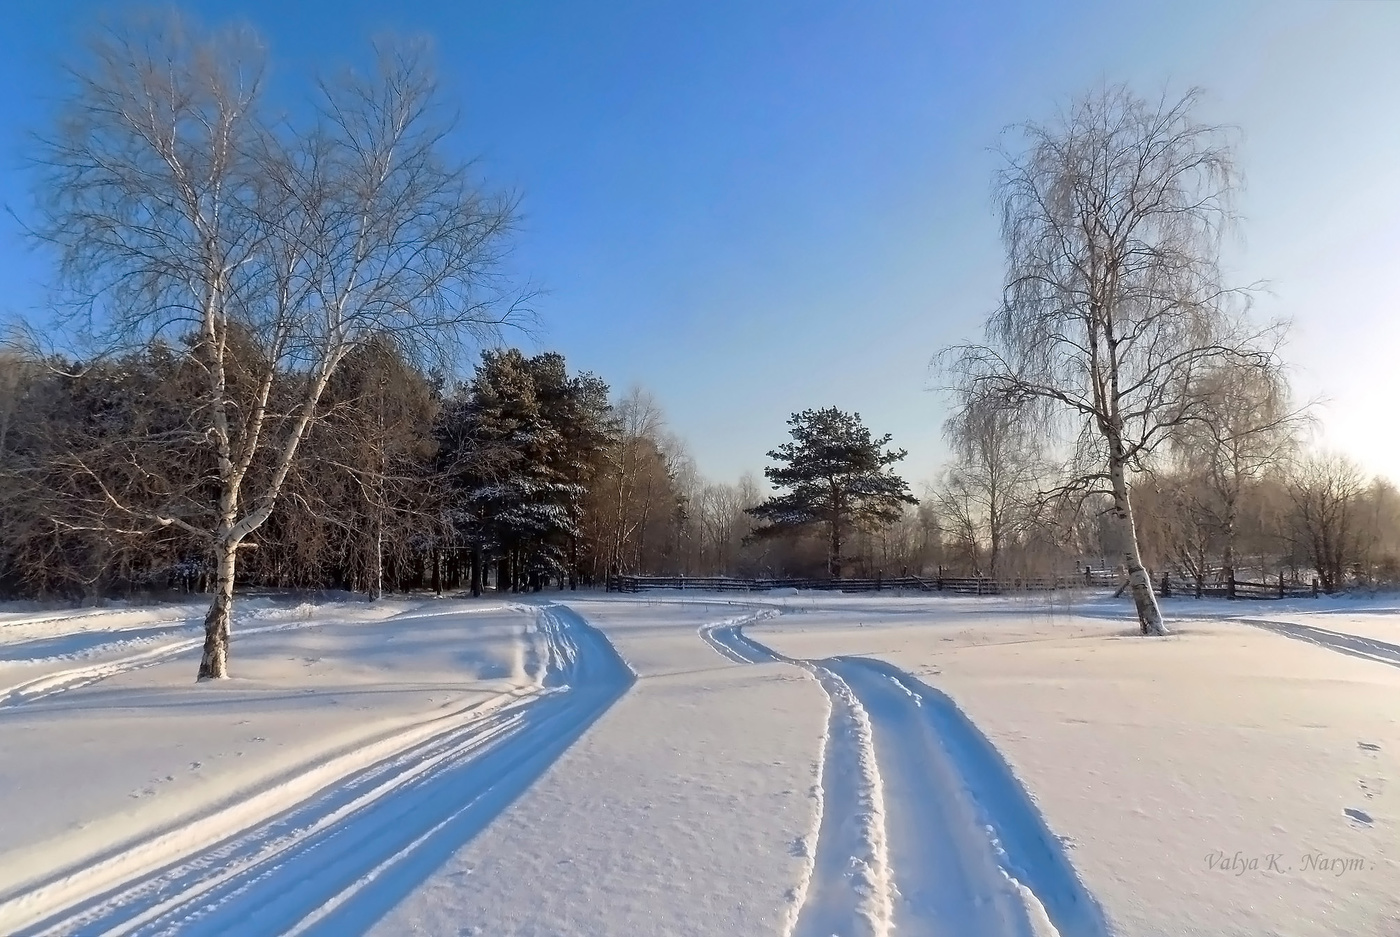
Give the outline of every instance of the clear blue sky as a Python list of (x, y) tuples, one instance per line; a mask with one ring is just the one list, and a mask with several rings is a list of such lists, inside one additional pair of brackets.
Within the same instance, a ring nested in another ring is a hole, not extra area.
[[(494, 184), (520, 192), (525, 216), (512, 265), (550, 291), (537, 303), (545, 328), (536, 345), (563, 351), (575, 367), (596, 370), (619, 391), (636, 382), (653, 391), (708, 476), (727, 479), (762, 467), (791, 410), (830, 405), (856, 410), (911, 451), (906, 474), (916, 483), (932, 476), (940, 459), (941, 400), (929, 391), (928, 360), (941, 345), (973, 337), (998, 294), (1001, 256), (989, 196), (993, 146), (1004, 125), (1049, 114), (1055, 104), (1101, 80), (1128, 82), (1146, 93), (1201, 84), (1209, 92), (1202, 116), (1242, 128), (1244, 234), (1229, 256), (1240, 281), (1270, 280), (1259, 312), (1294, 319), (1295, 383), (1305, 397), (1326, 395), (1327, 442), (1351, 453), (1370, 469), (1400, 478), (1400, 69), (1400, 3), (977, 3), (893, 2), (495, 3), (340, 0), (223, 0), (181, 4), (205, 21), (246, 18), (268, 39), (275, 67), (284, 79), (363, 56), (369, 36), (387, 30), (433, 36), (447, 90), (461, 105), (462, 127), (454, 142)], [(6, 0), (0, 51), (0, 199), (24, 215), (28, 185), (19, 160), (23, 133), (44, 123), (56, 63), (110, 4), (75, 0)], [(42, 307), (45, 262), (24, 250), (16, 222), (0, 218), (0, 310), (26, 312)]]

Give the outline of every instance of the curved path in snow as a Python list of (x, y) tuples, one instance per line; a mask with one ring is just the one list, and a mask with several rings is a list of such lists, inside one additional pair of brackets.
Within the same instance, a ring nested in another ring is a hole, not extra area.
[[(204, 646), (203, 610), (194, 615), (168, 614), (115, 630), (83, 629), (0, 645), (0, 663), (11, 662), (24, 665), (64, 664), (24, 679), (0, 676), (0, 708), (29, 703), (97, 683), (111, 677), (156, 665), (187, 655), (195, 659)], [(313, 628), (326, 624), (324, 617), (260, 619), (256, 611), (251, 617), (236, 610), (233, 631), (234, 646), (247, 637)], [(460, 614), (460, 610), (435, 610), (430, 606), (425, 609), (414, 609), (390, 616), (394, 620)], [(36, 618), (20, 623), (24, 625), (68, 620), (64, 618)], [(133, 613), (118, 611), (93, 614), (129, 615)]]
[(788, 930), (791, 937), (922, 935), (941, 937), (1105, 937), (1110, 933), (1099, 906), (1081, 883), (1060, 843), (997, 750), (946, 695), (883, 661), (857, 657), (799, 660), (781, 655), (744, 634), (743, 626), (776, 613), (772, 609), (700, 628), (701, 638), (723, 656), (734, 662), (792, 664), (811, 672), (826, 692), (831, 706), (823, 748), (817, 829), (803, 846), (809, 861), (809, 879), (799, 886), (800, 907)]
[(1235, 618), (1239, 622), (1268, 630), (1281, 635), (1314, 644), (1333, 651), (1400, 668), (1400, 646), (1375, 639), (1343, 632), (1339, 632), (1298, 623), (1246, 618)]
[(0, 896), (0, 931), (9, 934), (340, 934), (357, 931), (392, 907), (431, 870), (488, 824), (631, 687), (636, 678), (605, 636), (568, 608), (556, 605), (540, 607), (529, 664), (538, 685), (417, 725), (302, 773), (209, 815), (66, 872), (17, 896)]

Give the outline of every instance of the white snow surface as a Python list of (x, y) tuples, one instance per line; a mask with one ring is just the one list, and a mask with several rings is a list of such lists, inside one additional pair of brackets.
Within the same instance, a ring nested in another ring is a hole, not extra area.
[[(1196, 935), (1382, 935), (1400, 933), (1400, 835), (1394, 789), (1400, 768), (1400, 662), (1374, 643), (1392, 613), (1356, 610), (1353, 603), (1168, 603), (1176, 634), (1166, 639), (1142, 639), (1121, 604), (1098, 602), (1038, 610), (1015, 600), (811, 598), (747, 633), (788, 656), (816, 659), (838, 655), (883, 660), (939, 690), (994, 744), (1056, 835), (1089, 892), (1101, 903), (1113, 933), (1145, 937)], [(1292, 636), (1224, 619), (1225, 615), (1323, 628), (1325, 644), (1311, 631)], [(1351, 652), (1348, 631), (1366, 632), (1369, 657)], [(1214, 619), (1181, 619), (1193, 610)]]
[(704, 935), (779, 934), (793, 904), (790, 896), (805, 865), (797, 843), (809, 833), (825, 712), (821, 692), (803, 673), (781, 664), (751, 666), (724, 660), (703, 643), (696, 631), (707, 623), (746, 615), (722, 604), (592, 599), (567, 603), (606, 634), (638, 676), (634, 687), (530, 789), (478, 838), (465, 846), (371, 930), (375, 934), (561, 935)]
[(826, 594), (625, 596), (553, 592), (508, 599), (240, 600), (234, 628), (233, 680), (195, 684), (203, 606), (180, 604), (63, 611), (0, 605), (0, 934), (751, 935), (871, 937), (1242, 937), (1400, 934), (1400, 602), (1383, 596), (1274, 602), (1166, 601), (1172, 637), (1137, 637), (1126, 601)]

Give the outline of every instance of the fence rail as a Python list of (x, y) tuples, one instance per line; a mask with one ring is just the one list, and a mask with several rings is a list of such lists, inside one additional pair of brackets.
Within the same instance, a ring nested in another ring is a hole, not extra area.
[(1247, 600), (1274, 599), (1306, 597), (1317, 598), (1321, 592), (1316, 578), (1309, 584), (1286, 582), (1281, 575), (1277, 581), (1269, 582), (1240, 580), (1236, 579), (1226, 583), (1203, 583), (1198, 586), (1193, 579), (1175, 580), (1165, 577), (1158, 588), (1159, 595), (1166, 597), (1174, 595), (1213, 598), (1229, 598)]
[[(1126, 591), (1126, 582), (1119, 571), (1087, 568), (1082, 572), (1067, 576), (994, 579), (984, 577), (912, 576), (861, 578), (761, 578), (612, 575), (607, 580), (607, 591), (634, 593), (653, 590), (687, 590), (717, 592), (762, 592), (777, 589), (800, 589), (854, 593), (893, 591), (939, 592), (962, 595), (992, 596), (1021, 593), (1118, 586), (1120, 593)], [(1160, 596), (1254, 599), (1279, 599), (1287, 597), (1318, 597), (1319, 591), (1315, 581), (1310, 585), (1278, 582), (1258, 582), (1235, 580), (1232, 584), (1204, 584), (1198, 589), (1193, 581), (1172, 580), (1169, 575), (1156, 584)]]
[(998, 595), (1022, 592), (1043, 592), (1117, 584), (1119, 577), (1111, 571), (1087, 570), (1076, 575), (1053, 577), (1027, 577), (998, 580), (982, 577), (912, 576), (861, 578), (793, 578), (673, 577), (616, 575), (608, 579), (608, 591), (635, 592), (662, 589), (731, 592), (757, 592), (788, 588), (855, 593), (890, 590), (901, 591), (940, 592), (970, 595)]

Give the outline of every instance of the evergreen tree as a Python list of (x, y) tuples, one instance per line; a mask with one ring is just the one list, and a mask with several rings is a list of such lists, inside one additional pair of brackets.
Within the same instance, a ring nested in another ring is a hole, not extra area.
[(885, 450), (892, 436), (874, 438), (857, 413), (846, 413), (835, 408), (797, 412), (788, 420), (792, 439), (767, 454), (779, 464), (765, 469), (766, 477), (784, 492), (747, 511), (763, 524), (753, 531), (754, 538), (785, 536), (817, 525), (824, 526), (828, 535), (828, 568), (832, 577), (842, 576), (842, 550), (846, 535), (854, 530), (886, 526), (900, 517), (906, 504), (917, 504), (904, 480), (890, 471), (888, 467), (906, 457), (906, 450)]
[(546, 457), (552, 474), (568, 488), (561, 490), (569, 524), (555, 532), (563, 538), (569, 584), (575, 587), (580, 565), (581, 526), (588, 490), (601, 473), (603, 453), (617, 440), (618, 428), (608, 399), (609, 387), (602, 379), (591, 373), (569, 376), (563, 356), (549, 351), (525, 362), (533, 380), (535, 396), (542, 416), (557, 435), (557, 444), (548, 450)]
[(577, 507), (583, 494), (569, 473), (568, 438), (550, 417), (565, 418), (569, 409), (556, 398), (567, 397), (568, 377), (545, 383), (544, 394), (536, 384), (536, 372), (552, 370), (563, 376), (562, 358), (528, 359), (516, 349), (484, 352), (469, 389), (470, 398), (459, 414), (456, 485), (461, 493), (459, 509), (473, 553), (473, 591), (479, 590), (478, 564), (485, 558), (499, 562), (498, 586), (518, 591), (547, 577), (563, 574), (568, 564), (568, 544), (578, 536)]

